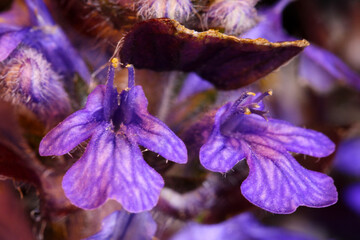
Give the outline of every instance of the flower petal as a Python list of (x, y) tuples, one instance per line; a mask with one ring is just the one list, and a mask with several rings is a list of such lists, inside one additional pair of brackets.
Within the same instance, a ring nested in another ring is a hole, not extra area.
[(13, 31), (5, 33), (3, 33), (0, 37), (0, 61), (2, 61), (6, 59), (11, 53), (20, 43), (28, 32), (28, 29), (26, 28), (18, 31)]
[(283, 147), (292, 152), (300, 153), (316, 157), (324, 157), (330, 155), (335, 149), (335, 145), (328, 137), (321, 133), (313, 130), (297, 127), (287, 122), (279, 120), (274, 119), (270, 119), (265, 135), (268, 137), (280, 142)]
[(241, 147), (241, 142), (235, 138), (227, 137), (221, 134), (220, 129), (220, 120), (223, 114), (226, 112), (230, 105), (228, 104), (221, 108), (220, 108), (216, 114), (215, 119), (214, 128), (211, 135), (207, 141), (200, 149), (200, 153), (199, 155), (201, 164), (209, 170), (219, 172), (226, 172), (230, 170), (234, 165), (245, 157)]
[(74, 148), (79, 144), (89, 138), (92, 134), (94, 130), (99, 124), (103, 117), (102, 104), (104, 93), (104, 86), (98, 86), (89, 96), (86, 105), (84, 109), (76, 112), (71, 115), (48, 133), (42, 140), (39, 147), (39, 152), (41, 156), (60, 155), (66, 154)]
[[(270, 212), (282, 214), (288, 214), (294, 212), (298, 206), (319, 207), (325, 207), (334, 204), (337, 200), (337, 192), (332, 179), (324, 174), (308, 170), (304, 168), (289, 154), (278, 144), (270, 140), (263, 140), (258, 138), (255, 141), (247, 142), (251, 146), (244, 148), (249, 168), (249, 175), (246, 180), (242, 183), (241, 188), (242, 194), (252, 203)], [(243, 146), (247, 146), (244, 142)]]
[[(327, 72), (327, 74), (333, 78), (344, 82), (360, 90), (360, 76), (352, 70), (339, 58), (330, 52), (323, 49), (314, 45), (312, 45), (305, 49), (303, 53), (311, 63), (319, 68), (318, 72), (319, 71)], [(310, 81), (313, 79), (309, 79)]]
[(131, 134), (134, 141), (154, 152), (158, 153), (166, 159), (179, 163), (187, 163), (187, 150), (185, 145), (180, 138), (175, 135), (163, 122), (149, 114), (146, 108), (147, 108), (148, 102), (141, 87), (137, 86), (130, 90), (128, 97), (129, 105), (132, 105), (134, 109), (134, 115), (128, 130)]
[(121, 203), (124, 209), (130, 212), (138, 212), (152, 209), (156, 204), (158, 200), (160, 192), (164, 184), (162, 177), (144, 161), (142, 154), (138, 146), (129, 139), (120, 134), (116, 135), (110, 130), (106, 124), (102, 124), (97, 130), (93, 136), (84, 154), (68, 171), (65, 175), (63, 181), (63, 188), (66, 195), (74, 205), (86, 209), (92, 209), (98, 207), (110, 198), (115, 199)]
[(327, 71), (321, 66), (317, 63), (316, 63), (304, 54), (302, 54), (299, 58), (299, 75), (303, 81), (312, 87), (312, 88), (321, 93), (325, 93), (329, 92), (334, 88), (336, 84), (335, 83), (336, 79)]
[(256, 135), (274, 140), (278, 142), (287, 150), (293, 152), (300, 153), (316, 157), (322, 157), (330, 155), (334, 151), (335, 147), (334, 143), (326, 136), (316, 131), (297, 127), (285, 121), (274, 119), (269, 119), (268, 121), (257, 115), (254, 114), (250, 115), (243, 115), (239, 121), (236, 130), (239, 134), (245, 134)]
[[(86, 239), (87, 240), (106, 240), (111, 239), (134, 240), (142, 240), (151, 239), (155, 234), (157, 226), (150, 213), (149, 212), (145, 212), (137, 214), (130, 214), (123, 210), (121, 211), (116, 211), (111, 214), (105, 218), (102, 222), (102, 230), (96, 234)], [(141, 229), (141, 231), (138, 230)]]
[(30, 11), (30, 15), (34, 24), (40, 26), (45, 26), (54, 25), (55, 23), (48, 10), (46, 6), (42, 0), (25, 0), (26, 4), (28, 7)]

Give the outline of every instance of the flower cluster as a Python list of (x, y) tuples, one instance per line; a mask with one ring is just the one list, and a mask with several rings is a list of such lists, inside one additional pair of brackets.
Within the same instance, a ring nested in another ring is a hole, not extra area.
[[(151, 239), (155, 237), (178, 240), (183, 239), (314, 239), (310, 236), (279, 228), (263, 226), (251, 212), (253, 208), (277, 214), (291, 214), (301, 206), (316, 208), (331, 206), (337, 202), (338, 194), (333, 178), (328, 176), (336, 146), (322, 131), (341, 144), (334, 155), (334, 165), (338, 170), (355, 178), (359, 176), (360, 161), (354, 161), (354, 156), (359, 156), (360, 142), (359, 137), (346, 137), (357, 127), (349, 119), (342, 128), (333, 126), (344, 122), (338, 118), (332, 119), (335, 107), (329, 107), (332, 103), (323, 101), (318, 93), (329, 94), (337, 79), (356, 90), (360, 90), (360, 77), (339, 58), (321, 47), (311, 45), (305, 40), (298, 40), (286, 33), (282, 25), (282, 13), (291, 0), (280, 0), (270, 8), (257, 7), (258, 0), (216, 0), (212, 1), (192, 0), (129, 0), (72, 2), (65, 9), (55, 1), (51, 3), (57, 16), (53, 18), (43, 0), (15, 0), (9, 10), (0, 13), (0, 112), (4, 119), (0, 124), (0, 175), (18, 180), (36, 183), (36, 194), (25, 193), (26, 200), (37, 202), (36, 209), (32, 213), (39, 238), (43, 232), (43, 222), (66, 217), (67, 234), (73, 239)], [(300, 92), (316, 103), (306, 109), (309, 121), (303, 124), (321, 132), (298, 126), (283, 120), (270, 96), (275, 95), (280, 103), (289, 101), (289, 95)], [(314, 92), (294, 80), (295, 86), (284, 99), (271, 86), (278, 74), (265, 77), (297, 55), (296, 74), (306, 79)], [(348, 205), (359, 212), (359, 184), (354, 184), (345, 194)], [(81, 232), (85, 224), (99, 227), (102, 220), (102, 228)], [(86, 18), (78, 20), (84, 12)], [(59, 24), (53, 19), (62, 19)], [(196, 218), (202, 223), (193, 223)], [(301, 160), (307, 154), (310, 158)], [(91, 24), (91, 29), (83, 30)]]
[(89, 209), (98, 207), (109, 198), (113, 198), (119, 201), (126, 210), (133, 212), (149, 210), (155, 206), (164, 183), (160, 175), (147, 165), (143, 158), (138, 144), (151, 150), (174, 162), (183, 163), (187, 162), (187, 154), (185, 145), (165, 124), (147, 112), (147, 100), (141, 87), (135, 85), (134, 68), (128, 65), (129, 74), (128, 87), (119, 94), (114, 87), (114, 70), (118, 65), (118, 60), (114, 57), (109, 68), (107, 85), (99, 85), (89, 96), (85, 108), (71, 115), (46, 135), (40, 144), (39, 152), (42, 156), (57, 155), (65, 154), (90, 137), (91, 139), (83, 156), (69, 170), (64, 177), (63, 186), (65, 193), (72, 203), (82, 208)]

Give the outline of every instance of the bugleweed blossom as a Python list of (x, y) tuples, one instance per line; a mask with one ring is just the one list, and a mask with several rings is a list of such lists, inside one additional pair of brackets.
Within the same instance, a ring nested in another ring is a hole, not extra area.
[[(24, 198), (26, 209), (25, 219), (32, 218), (31, 225), (38, 239), (148, 239), (284, 239), (309, 240), (313, 238), (277, 227), (265, 226), (256, 219), (260, 216), (265, 224), (284, 226), (293, 222), (306, 222), (297, 229), (309, 230), (307, 226), (319, 224), (321, 229), (309, 232), (322, 237), (325, 221), (311, 221), (313, 212), (322, 214), (337, 208), (329, 208), (322, 212), (311, 209), (299, 209), (296, 216), (273, 215), (294, 213), (300, 205), (318, 209), (335, 204), (339, 195), (330, 175), (335, 144), (324, 134), (278, 119), (277, 103), (271, 103), (268, 113), (263, 100), (273, 92), (256, 93), (270, 88), (278, 74), (268, 75), (300, 53), (297, 72), (319, 90), (325, 92), (332, 88), (336, 78), (360, 90), (360, 78), (336, 56), (303, 40), (294, 40), (282, 27), (282, 13), (290, 0), (280, 0), (272, 8), (255, 10), (258, 0), (112, 0), (71, 1), (64, 6), (62, 1), (49, 1), (64, 30), (56, 23), (42, 0), (13, 0), (19, 8), (10, 8), (11, 14), (0, 13), (0, 170), (0, 176), (11, 178)], [(337, 168), (355, 178), (359, 176), (360, 162), (354, 162), (354, 156), (359, 154), (359, 138), (342, 141), (344, 132), (357, 127), (350, 120), (342, 124), (343, 113), (338, 113), (334, 102), (345, 104), (344, 96), (352, 96), (358, 110), (358, 97), (348, 89), (326, 95), (298, 86), (280, 100), (293, 103), (292, 92), (311, 102), (306, 109), (292, 108), (293, 112), (303, 113), (307, 126), (327, 134), (336, 142), (340, 142), (334, 163)], [(345, 193), (349, 205), (358, 210), (359, 189), (357, 184)], [(0, 204), (0, 225), (3, 214), (2, 209), (11, 207)], [(13, 21), (21, 9), (27, 13)], [(71, 41), (83, 44), (77, 51)], [(125, 75), (127, 80), (123, 88), (120, 79)], [(22, 181), (32, 183), (36, 187), (29, 187)], [(0, 228), (0, 239), (6, 239)], [(334, 96), (337, 101), (326, 101)], [(86, 64), (82, 56), (88, 56)], [(305, 155), (316, 157), (303, 159)]]
[(252, 203), (270, 212), (286, 214), (294, 212), (298, 206), (323, 207), (334, 204), (337, 200), (337, 192), (332, 179), (324, 174), (304, 169), (288, 151), (319, 157), (327, 156), (334, 151), (335, 145), (324, 135), (315, 131), (296, 127), (284, 121), (273, 119), (265, 120), (262, 99), (272, 92), (254, 95), (245, 92), (237, 101), (225, 105), (218, 110), (215, 116), (214, 127), (210, 137), (200, 150), (200, 160), (202, 165), (209, 170), (224, 173), (230, 170), (237, 163), (245, 158), (249, 167), (249, 175), (241, 186), (242, 194)]
[(129, 76), (128, 87), (119, 94), (114, 86), (114, 68), (118, 65), (116, 57), (109, 68), (107, 85), (99, 85), (89, 96), (85, 108), (72, 114), (45, 136), (40, 144), (39, 151), (42, 156), (59, 155), (65, 154), (84, 141), (91, 138), (84, 154), (66, 173), (63, 180), (63, 188), (66, 195), (74, 205), (87, 209), (97, 208), (109, 198), (115, 199), (121, 203), (124, 209), (131, 212), (139, 212), (152, 209), (156, 205), (161, 190), (164, 184), (162, 177), (144, 161), (139, 145), (158, 153), (167, 159), (179, 163), (187, 163), (187, 152), (184, 143), (162, 122), (148, 113), (146, 109), (148, 104), (141, 86), (135, 86), (134, 68), (128, 65)]

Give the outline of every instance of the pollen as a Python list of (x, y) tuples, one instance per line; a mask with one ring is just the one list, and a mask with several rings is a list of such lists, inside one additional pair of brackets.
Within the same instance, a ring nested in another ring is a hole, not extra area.
[(273, 91), (271, 90), (269, 90), (267, 91), (270, 96), (274, 95), (273, 94)]
[(117, 58), (112, 58), (111, 62), (113, 67), (113, 68), (117, 68), (119, 64), (119, 59)]
[(254, 96), (257, 95), (253, 92), (248, 92), (245, 94)]
[(247, 115), (251, 114), (251, 110), (249, 108), (245, 108), (244, 110), (245, 112), (243, 113)]

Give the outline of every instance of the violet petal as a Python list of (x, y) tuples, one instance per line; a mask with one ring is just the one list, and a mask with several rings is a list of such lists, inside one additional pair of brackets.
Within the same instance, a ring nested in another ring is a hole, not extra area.
[(128, 126), (128, 130), (136, 142), (154, 152), (158, 153), (166, 159), (179, 163), (187, 163), (187, 150), (185, 145), (180, 138), (175, 135), (163, 122), (149, 114), (147, 110), (148, 102), (141, 87), (137, 86), (130, 90), (128, 97), (129, 104), (131, 104), (135, 115)]
[(19, 31), (13, 31), (5, 33), (3, 33), (0, 37), (0, 61), (2, 61), (6, 59), (11, 53), (20, 43), (28, 32), (29, 29), (26, 28)]
[(335, 86), (335, 78), (328, 72), (319, 64), (310, 59), (307, 55), (304, 54), (299, 57), (299, 70), (298, 68), (299, 75), (304, 82), (309, 84), (310, 85), (316, 90), (321, 93), (323, 93), (330, 92)]
[(39, 147), (39, 151), (40, 155), (44, 156), (57, 155), (62, 155), (67, 153), (77, 146), (79, 144), (89, 138), (92, 134), (95, 128), (99, 125), (99, 121), (103, 118), (102, 103), (104, 95), (104, 86), (98, 86), (89, 96), (85, 108), (72, 114), (57, 126), (50, 131), (42, 140)]
[(221, 134), (220, 129), (220, 120), (222, 116), (227, 110), (231, 106), (228, 104), (223, 107), (219, 109), (215, 117), (214, 128), (209, 138), (205, 144), (201, 147), (199, 156), (201, 164), (206, 168), (212, 171), (221, 172), (226, 172), (230, 170), (234, 165), (245, 157), (245, 156), (242, 150), (240, 141), (234, 138), (228, 137)]
[[(350, 85), (360, 89), (360, 76), (352, 70), (340, 59), (332, 53), (314, 45), (310, 45), (309, 47), (305, 49), (303, 53), (306, 57), (313, 65), (319, 67), (318, 71), (322, 71), (326, 72), (335, 79), (345, 82)], [(303, 73), (303, 77), (307, 77), (307, 74), (304, 75), (304, 69), (299, 73)]]
[(269, 140), (257, 139), (251, 143), (251, 151), (244, 142), (243, 144), (249, 169), (249, 175), (241, 186), (242, 194), (252, 203), (268, 211), (281, 214), (288, 214), (294, 212), (298, 206), (319, 207), (325, 207), (334, 204), (337, 200), (337, 192), (332, 179), (326, 175), (321, 173), (308, 170), (304, 168), (276, 142)]
[(293, 152), (300, 153), (316, 157), (324, 157), (329, 155), (335, 150), (335, 145), (328, 137), (321, 133), (313, 130), (297, 127), (285, 121), (274, 119), (270, 119), (267, 121), (259, 116), (253, 115), (244, 117), (244, 123), (242, 124), (247, 125), (252, 125), (252, 129), (261, 129), (262, 133), (261, 132), (257, 133), (264, 137), (272, 139), (279, 142), (287, 150)]
[(158, 200), (160, 192), (164, 184), (162, 177), (144, 161), (142, 154), (138, 146), (124, 135), (116, 135), (109, 128), (110, 126), (105, 123), (98, 127), (91, 140), (84, 154), (68, 171), (65, 175), (63, 181), (63, 188), (66, 195), (73, 204), (84, 209), (92, 209), (98, 207), (110, 198), (115, 199), (121, 203), (124, 209), (130, 212), (138, 212), (152, 209), (156, 204)]

